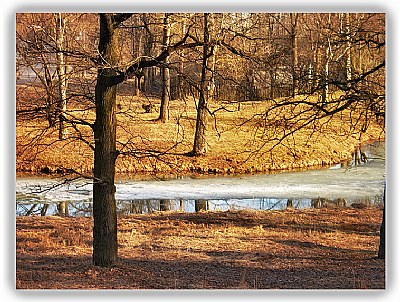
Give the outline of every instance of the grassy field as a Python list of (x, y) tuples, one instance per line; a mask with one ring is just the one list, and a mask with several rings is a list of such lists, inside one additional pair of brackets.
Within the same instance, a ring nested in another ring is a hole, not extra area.
[[(358, 133), (363, 123), (362, 118), (350, 118), (350, 112), (345, 112), (332, 118), (318, 120), (291, 135), (291, 131), (304, 122), (304, 114), (288, 122), (284, 119), (304, 109), (299, 106), (268, 112), (272, 101), (249, 102), (233, 103), (210, 102), (209, 107), (211, 114), (208, 119), (207, 132), (208, 151), (206, 156), (194, 158), (183, 155), (192, 150), (196, 117), (195, 99), (190, 98), (183, 100), (173, 100), (170, 104), (170, 117), (167, 123), (156, 122), (160, 99), (130, 96), (118, 96), (117, 104), (118, 110), (117, 149), (123, 153), (117, 159), (117, 173), (170, 173), (174, 174), (195, 173), (247, 173), (277, 171), (321, 166), (348, 160), (355, 148), (362, 142), (385, 138), (381, 127), (372, 121), (361, 137)], [(53, 171), (71, 169), (83, 173), (90, 173), (93, 168), (93, 151), (82, 140), (92, 144), (93, 140), (91, 128), (78, 124), (68, 129), (68, 138), (61, 141), (57, 139), (58, 131), (56, 127), (48, 128), (45, 119), (27, 119), (17, 117), (16, 134), (17, 171), (28, 172)], [(83, 102), (69, 104), (68, 116), (91, 122), (95, 121), (93, 109), (88, 111)], [(154, 105), (155, 111), (146, 114), (142, 105), (150, 102)], [(26, 87), (20, 98), (28, 99), (32, 87)], [(286, 136), (283, 140), (279, 141), (282, 136)]]
[(379, 227), (382, 215), (381, 209), (373, 207), (362, 209), (335, 209), (329, 208), (301, 210), (269, 211), (240, 211), (185, 213), (181, 212), (161, 212), (143, 215), (132, 215), (118, 218), (119, 261), (111, 268), (94, 267), (91, 263), (93, 221), (89, 218), (32, 217), (16, 217), (16, 289), (23, 289), (385, 289), (385, 261), (376, 258), (379, 241)]

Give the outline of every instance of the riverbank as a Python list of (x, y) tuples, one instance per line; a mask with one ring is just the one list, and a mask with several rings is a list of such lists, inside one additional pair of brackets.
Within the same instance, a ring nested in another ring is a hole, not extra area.
[(95, 267), (91, 265), (92, 241), (92, 218), (30, 217), (16, 217), (16, 289), (23, 289), (385, 289), (385, 261), (376, 258), (379, 242), (379, 229), (383, 211), (376, 207), (362, 209), (346, 209), (332, 208), (274, 211), (241, 211), (189, 213), (177, 212), (161, 212), (143, 215), (132, 215), (118, 218), (119, 261), (114, 267), (108, 269)]
[[(117, 147), (120, 152), (116, 164), (116, 174), (225, 174), (268, 173), (276, 171), (306, 169), (326, 166), (345, 161), (350, 159), (355, 149), (365, 142), (384, 139), (385, 135), (380, 125), (371, 120), (368, 124), (368, 128), (360, 135), (360, 129), (363, 125), (362, 116), (358, 117), (356, 125), (350, 112), (344, 112), (340, 117), (319, 120), (288, 135), (278, 143), (278, 139), (295, 128), (295, 124), (288, 125), (279, 119), (291, 112), (281, 112), (267, 125), (262, 113), (268, 111), (269, 102), (242, 102), (239, 111), (236, 105), (222, 104), (215, 102), (209, 104), (210, 110), (215, 112), (214, 116), (209, 116), (207, 136), (207, 155), (199, 157), (191, 157), (184, 155), (191, 151), (195, 128), (196, 112), (194, 100), (175, 100), (170, 102), (170, 120), (166, 123), (157, 122), (158, 112), (145, 113), (141, 105), (150, 102), (157, 108), (160, 100), (135, 97), (118, 96), (118, 108)], [(58, 140), (58, 127), (48, 128), (45, 120), (35, 119), (29, 120), (17, 118), (16, 131), (16, 172), (53, 173), (63, 173), (75, 171), (82, 174), (91, 174), (93, 167), (93, 151), (89, 146), (92, 140), (91, 128), (77, 124), (67, 129), (66, 140)], [(95, 119), (93, 112), (82, 110), (79, 104), (70, 104), (71, 116), (91, 122)]]

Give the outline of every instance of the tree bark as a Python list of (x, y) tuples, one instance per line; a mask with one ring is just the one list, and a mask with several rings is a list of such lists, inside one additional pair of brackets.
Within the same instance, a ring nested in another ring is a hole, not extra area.
[(291, 34), (291, 43), (292, 65), (292, 97), (293, 97), (298, 94), (299, 82), (298, 78), (299, 74), (298, 69), (298, 48), (297, 29), (298, 13), (290, 13), (291, 23), (290, 36)]
[[(138, 58), (141, 56), (140, 49), (142, 37), (142, 35), (141, 33), (137, 28), (133, 35), (134, 39), (133, 40), (133, 44), (132, 48), (134, 51), (135, 56)], [(140, 96), (140, 78), (139, 76), (135, 76), (134, 79), (134, 95), (136, 96)]]
[(57, 109), (58, 116), (59, 122), (59, 140), (65, 139), (66, 135), (66, 131), (64, 123), (65, 119), (65, 114), (67, 107), (67, 87), (66, 66), (65, 59), (63, 51), (64, 37), (64, 21), (61, 13), (56, 13), (56, 40), (57, 54), (56, 52), (57, 63), (58, 85), (60, 94)]
[(331, 58), (330, 41), (329, 36), (327, 41), (328, 45), (326, 47), (326, 59), (324, 68), (323, 79), (322, 101), (323, 106), (324, 105), (326, 104), (328, 100), (329, 90), (329, 67)]
[[(165, 63), (161, 66), (162, 84), (162, 92), (160, 110), (160, 114), (158, 120), (164, 123), (168, 121), (169, 117), (169, 113), (170, 89), (170, 74), (168, 66), (169, 60), (168, 55), (164, 62)], [(169, 18), (170, 14), (166, 13), (164, 15), (163, 27), (164, 25), (163, 34), (163, 51), (168, 47), (170, 43), (171, 27), (169, 22)]]
[(352, 70), (351, 51), (351, 37), (350, 18), (350, 13), (346, 13), (346, 75), (347, 87), (350, 88), (351, 86), (352, 74)]
[(208, 15), (206, 12), (204, 15), (204, 37), (203, 52), (202, 69), (199, 93), (200, 95), (197, 110), (197, 114), (195, 136), (194, 140), (193, 149), (190, 155), (195, 156), (205, 155), (207, 150), (206, 135), (206, 125), (208, 113), (207, 102), (207, 92), (208, 88), (207, 77), (207, 62), (209, 54), (209, 46), (208, 19)]
[(383, 200), (384, 204), (382, 218), (382, 222), (380, 228), (380, 238), (378, 254), (378, 259), (385, 259), (385, 213), (386, 195), (386, 186), (384, 190), (384, 195)]
[[(185, 98), (184, 83), (184, 76), (183, 78), (184, 70), (184, 62), (182, 57), (179, 63), (179, 67), (178, 82), (178, 93), (177, 98), (182, 100), (183, 99)], [(182, 31), (183, 35), (185, 34), (186, 30), (186, 25), (184, 20), (182, 26)]]
[(117, 223), (114, 180), (115, 172), (115, 162), (117, 154), (116, 149), (116, 97), (117, 87), (110, 79), (115, 76), (115, 72), (112, 67), (117, 63), (118, 57), (117, 44), (118, 46), (118, 37), (117, 28), (111, 14), (100, 14), (100, 38), (98, 50), (104, 61), (102, 66), (98, 70), (97, 81), (95, 89), (96, 113), (96, 118), (94, 126), (94, 137), (95, 141), (94, 162), (93, 205), (94, 228), (93, 229), (93, 261), (94, 265), (105, 267), (113, 265), (117, 259)]

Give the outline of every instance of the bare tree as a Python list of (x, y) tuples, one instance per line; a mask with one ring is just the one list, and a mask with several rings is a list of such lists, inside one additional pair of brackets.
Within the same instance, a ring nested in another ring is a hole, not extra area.
[(96, 119), (94, 125), (94, 138), (95, 142), (94, 155), (93, 209), (94, 222), (93, 237), (93, 261), (96, 266), (110, 266), (114, 264), (117, 258), (117, 226), (114, 179), (115, 175), (115, 162), (119, 153), (116, 148), (116, 99), (117, 85), (130, 77), (137, 75), (144, 68), (161, 65), (171, 52), (187, 47), (194, 47), (198, 43), (189, 43), (185, 44), (188, 34), (184, 36), (182, 40), (166, 48), (157, 56), (153, 58), (142, 58), (133, 64), (128, 66), (124, 71), (118, 69), (119, 62), (118, 49), (118, 32), (123, 22), (131, 17), (131, 13), (112, 14), (104, 13), (100, 15), (100, 38), (98, 48), (100, 54), (97, 81), (95, 90), (96, 100)]

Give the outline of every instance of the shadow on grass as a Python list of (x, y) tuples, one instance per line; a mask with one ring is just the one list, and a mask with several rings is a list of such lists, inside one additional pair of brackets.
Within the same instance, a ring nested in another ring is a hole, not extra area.
[(257, 259), (252, 258), (247, 253), (235, 252), (208, 252), (212, 259), (204, 260), (178, 260), (168, 261), (157, 259), (134, 259), (121, 257), (115, 266), (108, 268), (95, 267), (91, 263), (91, 256), (67, 256), (17, 255), (16, 276), (16, 289), (22, 289), (351, 289), (356, 288), (383, 289), (385, 285), (385, 272), (383, 260), (368, 259), (310, 259), (304, 258), (282, 259), (269, 254), (259, 255)]

